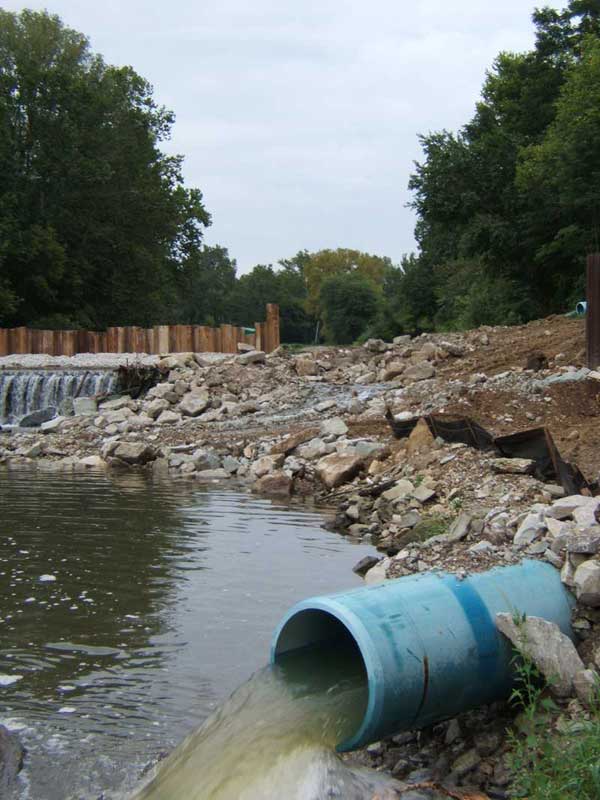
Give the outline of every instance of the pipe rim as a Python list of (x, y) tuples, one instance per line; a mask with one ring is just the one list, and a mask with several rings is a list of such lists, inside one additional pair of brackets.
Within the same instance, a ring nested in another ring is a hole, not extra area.
[(359, 617), (333, 598), (313, 598), (301, 602), (290, 609), (277, 628), (272, 639), (270, 658), (270, 663), (275, 665), (277, 658), (277, 644), (286, 626), (296, 617), (305, 612), (320, 611), (332, 617), (342, 624), (355, 641), (363, 662), (367, 678), (368, 699), (361, 724), (351, 736), (336, 745), (336, 751), (341, 752), (353, 750), (371, 741), (369, 731), (376, 728), (383, 709), (384, 694), (382, 690), (384, 683), (384, 671), (380, 656), (366, 627)]

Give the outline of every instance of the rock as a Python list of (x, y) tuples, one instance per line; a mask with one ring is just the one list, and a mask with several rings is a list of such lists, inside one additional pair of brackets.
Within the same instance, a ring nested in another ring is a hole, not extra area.
[(501, 474), (533, 474), (536, 466), (535, 461), (530, 459), (514, 458), (496, 458), (491, 461), (491, 465), (494, 472)]
[(546, 530), (546, 525), (541, 519), (539, 513), (529, 513), (519, 526), (513, 540), (515, 545), (522, 547), (530, 544)]
[(166, 399), (157, 397), (145, 406), (145, 413), (153, 419), (157, 419), (161, 413), (170, 409), (171, 405)]
[(393, 502), (405, 499), (412, 495), (415, 487), (408, 479), (398, 480), (394, 486), (382, 493), (381, 497), (388, 502)]
[(337, 402), (334, 400), (327, 400), (320, 403), (315, 406), (315, 410), (320, 413), (327, 411), (337, 406)]
[(215, 470), (221, 468), (221, 460), (217, 453), (211, 449), (200, 448), (193, 451), (191, 458), (196, 469), (201, 471), (208, 470)]
[(120, 442), (111, 454), (116, 458), (130, 465), (143, 465), (154, 460), (157, 456), (157, 452), (152, 446), (142, 442)]
[(98, 409), (97, 402), (94, 397), (77, 397), (73, 399), (73, 407), (74, 415), (95, 415)]
[(101, 456), (97, 455), (90, 455), (79, 460), (78, 464), (82, 466), (87, 468), (100, 469), (104, 469), (107, 465)]
[(210, 403), (210, 398), (207, 390), (202, 390), (195, 393), (189, 393), (182, 399), (178, 407), (182, 415), (192, 417), (197, 417), (206, 410)]
[(314, 438), (318, 432), (316, 428), (309, 428), (287, 437), (281, 442), (274, 445), (271, 449), (271, 454), (283, 453), (287, 456), (300, 445)]
[(176, 402), (180, 399), (174, 390), (174, 383), (164, 382), (153, 387), (148, 391), (147, 396), (149, 398), (160, 398), (165, 399), (171, 403), (171, 404)]
[(53, 419), (57, 414), (57, 409), (54, 407), (47, 407), (32, 412), (22, 417), (19, 423), (19, 427), (39, 427), (43, 424)]
[(250, 469), (251, 474), (256, 478), (260, 478), (269, 473), (279, 468), (283, 465), (285, 457), (284, 454), (277, 454), (263, 456), (253, 463)]
[(4, 725), (0, 725), (0, 797), (9, 797), (9, 791), (16, 780), (19, 773), (23, 766), (25, 750), (18, 737), (15, 733), (8, 730)]
[(353, 479), (358, 473), (362, 465), (363, 461), (361, 457), (352, 455), (340, 455), (335, 452), (319, 460), (316, 466), (316, 471), (318, 476), (327, 488), (331, 489), (343, 484)]
[(471, 748), (459, 756), (453, 763), (451, 767), (451, 775), (461, 778), (478, 767), (481, 761), (481, 757), (475, 748)]
[(498, 613), (496, 617), (496, 624), (501, 633), (505, 635), (518, 650), (531, 659), (550, 684), (551, 691), (562, 698), (573, 694), (575, 675), (585, 668), (571, 639), (561, 632), (556, 624), (538, 617), (527, 617), (517, 624), (509, 613)]
[(98, 408), (103, 411), (106, 410), (111, 410), (115, 411), (128, 406), (132, 403), (132, 399), (130, 395), (122, 395), (102, 401), (98, 404)]
[(493, 544), (486, 540), (481, 540), (468, 548), (468, 552), (473, 554), (490, 553), (495, 552), (495, 548)]
[(163, 425), (164, 424), (169, 424), (176, 423), (181, 421), (181, 415), (173, 411), (169, 410), (165, 410), (160, 414), (156, 420), (157, 424)]
[(159, 369), (164, 372), (176, 369), (184, 369), (191, 364), (195, 363), (194, 354), (189, 352), (187, 353), (172, 353), (160, 359), (158, 366)]
[(592, 706), (596, 703), (600, 689), (600, 681), (597, 671), (590, 669), (583, 669), (576, 673), (574, 679), (574, 686), (577, 697), (584, 707), (588, 707)]
[(303, 458), (310, 460), (321, 457), (329, 452), (328, 446), (321, 438), (315, 438), (308, 442), (298, 447), (297, 454)]
[(239, 461), (235, 458), (227, 454), (223, 460), (223, 469), (230, 474), (235, 474), (241, 466)]
[(392, 516), (392, 523), (399, 528), (414, 528), (421, 520), (421, 515), (416, 511), (409, 511), (402, 514)]
[(407, 454), (409, 458), (420, 452), (425, 452), (434, 447), (434, 438), (425, 420), (421, 418), (410, 433), (407, 442)]
[(348, 432), (348, 428), (344, 421), (339, 417), (334, 417), (324, 421), (320, 427), (320, 436), (327, 436), (331, 435), (335, 436), (340, 436), (345, 434)]
[(592, 607), (600, 607), (600, 561), (589, 560), (579, 565), (575, 572), (574, 579), (574, 587), (578, 601), (584, 605)]
[(40, 427), (41, 431), (45, 433), (49, 433), (56, 432), (61, 428), (67, 417), (61, 416), (57, 416), (52, 419), (42, 423)]
[(404, 372), (403, 377), (411, 381), (416, 382), (432, 378), (435, 376), (436, 372), (435, 367), (428, 361), (422, 361), (407, 368)]
[(43, 440), (37, 440), (32, 444), (19, 450), (19, 454), (27, 458), (36, 458), (41, 455), (42, 455), (45, 450), (45, 444)]
[(368, 339), (364, 344), (364, 348), (370, 352), (379, 353), (383, 353), (392, 348), (392, 345), (387, 343), (380, 339)]
[(294, 361), (294, 367), (298, 376), (302, 377), (311, 376), (315, 376), (319, 374), (319, 368), (316, 362), (311, 357), (297, 357)]
[(416, 487), (412, 493), (413, 498), (420, 502), (420, 503), (424, 504), (436, 496), (436, 491), (430, 487), (424, 484), (421, 484), (417, 487)]
[(214, 469), (209, 469), (199, 470), (196, 474), (197, 479), (204, 482), (209, 482), (211, 481), (228, 479), (230, 476), (229, 472), (222, 468), (218, 468)]
[(252, 350), (241, 354), (237, 357), (237, 362), (243, 365), (260, 364), (264, 364), (266, 360), (266, 356), (265, 352), (256, 350)]
[(588, 555), (596, 555), (600, 550), (600, 526), (580, 531), (568, 537), (567, 549), (569, 553)]
[(381, 559), (373, 556), (365, 556), (356, 563), (352, 570), (354, 572), (360, 576), (364, 576), (368, 571), (379, 563)]
[(293, 481), (283, 470), (276, 470), (258, 479), (252, 486), (252, 491), (261, 494), (267, 494), (273, 496), (288, 496), (292, 493)]
[(387, 579), (387, 572), (390, 562), (390, 558), (384, 558), (368, 570), (364, 575), (365, 584), (370, 585), (381, 583)]
[(251, 345), (243, 342), (238, 342), (237, 345), (237, 351), (240, 353), (245, 353), (252, 352), (256, 349)]
[(473, 518), (468, 514), (464, 512), (461, 512), (451, 525), (448, 531), (444, 536), (445, 541), (452, 542), (456, 542), (460, 541), (466, 537), (473, 521)]
[(581, 526), (594, 526), (598, 520), (598, 510), (600, 503), (597, 498), (593, 498), (597, 501), (577, 508), (573, 512), (573, 519)]
[(405, 364), (398, 362), (389, 363), (383, 373), (383, 381), (386, 382), (391, 381), (400, 376), (405, 370)]
[(396, 346), (405, 346), (410, 344), (411, 340), (411, 335), (401, 335), (393, 338), (393, 344)]
[(583, 495), (574, 495), (562, 498), (554, 502), (550, 508), (546, 510), (545, 515), (560, 520), (567, 519), (578, 508), (591, 505), (597, 507), (599, 500), (595, 498)]

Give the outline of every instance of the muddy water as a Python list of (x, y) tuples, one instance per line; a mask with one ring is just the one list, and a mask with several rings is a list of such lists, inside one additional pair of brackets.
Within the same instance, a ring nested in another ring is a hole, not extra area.
[[(134, 474), (111, 480), (107, 477), (0, 471), (0, 721), (19, 731), (30, 753), (16, 796), (23, 800), (57, 800), (119, 796), (136, 786), (141, 770), (208, 718), (231, 692), (265, 664), (272, 630), (288, 606), (307, 595), (345, 588), (358, 582), (350, 567), (371, 550), (321, 529), (322, 517), (305, 507), (278, 505), (238, 492), (199, 488), (192, 482), (151, 483)], [(280, 676), (267, 670), (252, 680), (260, 687), (252, 696), (259, 697), (281, 685)], [(308, 749), (293, 747), (298, 766)], [(286, 679), (284, 697), (298, 695)], [(328, 754), (312, 765), (326, 770)], [(247, 689), (247, 683), (227, 706), (237, 703)]]

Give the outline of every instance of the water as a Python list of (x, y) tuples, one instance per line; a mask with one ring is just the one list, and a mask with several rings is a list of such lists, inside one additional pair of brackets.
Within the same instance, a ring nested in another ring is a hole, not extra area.
[(109, 394), (114, 391), (117, 385), (117, 373), (111, 370), (66, 370), (54, 371), (29, 369), (31, 370), (0, 370), (0, 424), (12, 424), (17, 422), (25, 415), (37, 410), (50, 407), (58, 409), (63, 401), (70, 398)]
[[(21, 800), (55, 800), (120, 796), (135, 787), (142, 769), (208, 719), (231, 692), (266, 664), (272, 631), (287, 609), (305, 596), (343, 589), (360, 582), (350, 569), (357, 560), (373, 550), (321, 529), (322, 516), (302, 506), (277, 505), (246, 494), (198, 487), (191, 482), (152, 483), (139, 474), (110, 477), (0, 471), (0, 721), (20, 731), (29, 753), (18, 795)], [(319, 774), (339, 768), (337, 760), (328, 749), (333, 737), (315, 738), (299, 747), (285, 748), (287, 771), (291, 771), (289, 755), (301, 775), (307, 758)], [(224, 708), (235, 708), (245, 693), (255, 701), (266, 693), (295, 698), (298, 692), (268, 669), (257, 674)], [(259, 707), (279, 708), (277, 701)]]

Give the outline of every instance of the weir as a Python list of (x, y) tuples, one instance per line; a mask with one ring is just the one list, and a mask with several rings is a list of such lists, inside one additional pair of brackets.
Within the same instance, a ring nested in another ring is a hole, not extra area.
[(113, 370), (66, 369), (60, 370), (34, 369), (0, 370), (0, 424), (17, 424), (26, 415), (42, 409), (54, 409), (57, 415), (66, 401), (81, 397), (88, 397), (111, 394), (116, 390), (118, 382), (117, 372)]

